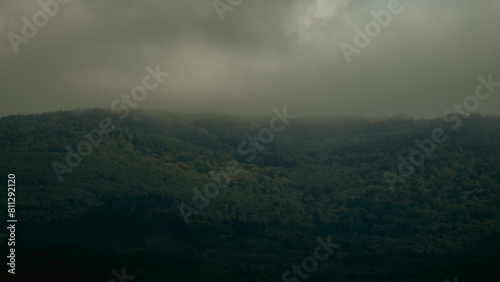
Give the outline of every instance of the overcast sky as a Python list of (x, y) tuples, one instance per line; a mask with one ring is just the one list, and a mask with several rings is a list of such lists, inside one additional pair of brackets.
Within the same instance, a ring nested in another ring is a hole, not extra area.
[[(360, 53), (351, 55), (352, 62), (348, 63), (339, 45), (343, 42), (354, 45), (355, 27), (363, 28), (374, 18), (369, 12), (388, 8), (388, 1), (326, 0), (245, 0), (231, 11), (224, 12), (222, 22), (211, 0), (107, 0), (73, 0), (66, 4), (25, 44), (19, 44), (17, 55), (7, 35), (11, 32), (22, 37), (23, 16), (33, 22), (33, 13), (42, 10), (37, 1), (1, 0), (0, 5), (0, 73), (1, 91), (0, 116), (89, 107), (109, 108), (113, 101), (140, 84), (147, 73), (144, 67), (160, 65), (161, 70), (171, 74), (158, 88), (150, 92), (138, 108), (181, 112), (220, 112), (250, 114), (270, 114), (272, 108), (287, 105), (290, 114), (387, 116), (403, 113), (418, 118), (434, 118), (474, 93), (480, 75), (493, 74), (494, 80), (500, 81), (500, 0), (427, 0), (401, 1), (402, 12), (392, 15), (391, 21)], [(500, 114), (500, 87), (497, 92), (480, 104), (479, 112)]]

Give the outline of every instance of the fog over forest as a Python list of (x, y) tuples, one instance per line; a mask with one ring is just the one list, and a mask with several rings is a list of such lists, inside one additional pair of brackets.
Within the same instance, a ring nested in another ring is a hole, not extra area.
[(192, 282), (401, 282), (500, 281), (500, 0), (35, 0), (0, 0), (0, 178), (3, 184), (0, 199), (0, 282), (20, 281), (81, 282)]

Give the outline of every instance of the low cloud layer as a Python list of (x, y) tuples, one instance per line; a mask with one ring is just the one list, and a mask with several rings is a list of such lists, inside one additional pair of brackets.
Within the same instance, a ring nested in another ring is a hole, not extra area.
[[(269, 114), (272, 108), (284, 105), (294, 114), (384, 116), (404, 114), (419, 118), (436, 118), (456, 103), (462, 103), (465, 97), (474, 94), (478, 76), (492, 74), (495, 81), (500, 81), (500, 16), (500, 0), (467, 1), (447, 0), (435, 1), (425, 0), (401, 1), (400, 13), (392, 15), (390, 21), (359, 54), (352, 54), (349, 64), (339, 45), (344, 42), (355, 46), (355, 27), (362, 29), (374, 18), (371, 12), (389, 8), (390, 1), (302, 0), (244, 1), (223, 13), (223, 22), (212, 0), (161, 1), (157, 0), (134, 1), (130, 0), (88, 1), (73, 0), (65, 4), (58, 4), (58, 9), (28, 42), (19, 44), (17, 55), (12, 45), (12, 33), (23, 37), (23, 16), (33, 23), (33, 15), (42, 9), (37, 1), (3, 1), (0, 5), (0, 70), (1, 92), (0, 115), (90, 107), (109, 107), (111, 102), (141, 83), (146, 72), (145, 67), (158, 65), (171, 75), (138, 106), (143, 109), (191, 112), (222, 112), (248, 114)], [(500, 87), (497, 92), (480, 105), (478, 112), (498, 114), (500, 107)], [(226, 5), (237, 1), (219, 0)]]

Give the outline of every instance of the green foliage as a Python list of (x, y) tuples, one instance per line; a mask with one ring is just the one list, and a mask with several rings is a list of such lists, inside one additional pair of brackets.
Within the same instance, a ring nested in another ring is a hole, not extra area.
[[(140, 281), (280, 281), (282, 273), (312, 254), (317, 244), (316, 238), (331, 235), (342, 247), (312, 274), (308, 281), (440, 281), (458, 276), (460, 281), (499, 281), (500, 179), (500, 118), (475, 116), (468, 118), (459, 130), (453, 132), (448, 125), (438, 120), (419, 122), (401, 119), (380, 121), (297, 118), (249, 163), (238, 151), (239, 144), (268, 124), (269, 118), (244, 117), (221, 115), (194, 115), (132, 112), (127, 119), (120, 121), (108, 110), (87, 110), (11, 116), (0, 118), (0, 175), (16, 173), (17, 185), (16, 198), (18, 259), (20, 275), (30, 282), (41, 276), (50, 277), (52, 281), (108, 281), (113, 277), (109, 270), (125, 268)], [(397, 172), (399, 154), (405, 158), (417, 148), (413, 140), (427, 138), (437, 126), (445, 129), (448, 139), (392, 193), (385, 182), (384, 171)], [(191, 224), (186, 225), (177, 207), (181, 202), (192, 207), (193, 188), (202, 189), (210, 180), (209, 171), (222, 171), (229, 160), (237, 160), (242, 170), (199, 214), (191, 217)], [(59, 182), (51, 164), (55, 161), (65, 164), (66, 148), (86, 139), (82, 131), (99, 128), (99, 120), (110, 117), (115, 127), (72, 172), (63, 175), (64, 182)], [(0, 218), (6, 218), (6, 209), (0, 209)], [(1, 193), (0, 201), (7, 202), (6, 193)], [(1, 254), (8, 252), (2, 243)]]

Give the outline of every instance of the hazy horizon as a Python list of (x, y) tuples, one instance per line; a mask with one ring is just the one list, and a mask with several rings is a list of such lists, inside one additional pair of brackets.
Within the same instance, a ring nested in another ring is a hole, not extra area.
[[(297, 115), (297, 118), (301, 119), (322, 120), (320, 119), (337, 120), (363, 120), (373, 122), (384, 121), (394, 119), (421, 121), (441, 120), (444, 117), (440, 116), (427, 118), (428, 117), (422, 117), (418, 118), (403, 114), (383, 115), (375, 115), (371, 116), (361, 115), (342, 115), (314, 114), (311, 113), (307, 114)], [(170, 114), (175, 115), (213, 115), (218, 116), (229, 115), (233, 117), (244, 118), (267, 118), (273, 115), (271, 107), (268, 113), (245, 113), (211, 112), (197, 112), (161, 110), (147, 109), (131, 109), (130, 113), (137, 113), (155, 116), (156, 115)], [(29, 113), (20, 113), (0, 115), (0, 118), (19, 115), (31, 115), (50, 114), (59, 112), (88, 111), (97, 110), (110, 111), (110, 108), (94, 107), (87, 107), (85, 108), (79, 108), (63, 109), (44, 111)], [(483, 117), (500, 117), (500, 114), (494, 113), (472, 113), (470, 117), (476, 116)], [(109, 118), (118, 118), (119, 114), (111, 112)], [(288, 114), (295, 114), (293, 111), (292, 113), (287, 106)]]

